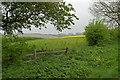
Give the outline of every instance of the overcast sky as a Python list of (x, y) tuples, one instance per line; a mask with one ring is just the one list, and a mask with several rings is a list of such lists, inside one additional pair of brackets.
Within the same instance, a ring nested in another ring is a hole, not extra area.
[(24, 31), (23, 29), (24, 33), (37, 33), (48, 34), (52, 34), (65, 33), (65, 34), (72, 33), (79, 33), (84, 32), (84, 27), (87, 26), (91, 18), (92, 19), (93, 18), (92, 14), (89, 13), (89, 9), (88, 9), (92, 2), (90, 1), (92, 0), (63, 0), (67, 2), (67, 3), (71, 3), (76, 11), (76, 13), (75, 13), (78, 18), (79, 16), (79, 20), (74, 20), (75, 24), (76, 25), (71, 26), (71, 30), (67, 30), (69, 29), (64, 30), (61, 32), (57, 31), (54, 27), (53, 25), (48, 24), (47, 26), (48, 28), (47, 29), (43, 28), (41, 29), (43, 30), (40, 30), (34, 27), (33, 26), (31, 31), (27, 30), (24, 29)]

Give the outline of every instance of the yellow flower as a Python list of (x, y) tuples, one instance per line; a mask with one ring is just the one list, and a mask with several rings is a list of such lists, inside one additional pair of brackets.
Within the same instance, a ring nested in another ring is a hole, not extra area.
[(71, 36), (59, 37), (57, 38), (68, 38), (79, 37), (87, 37), (84, 35), (79, 35), (75, 36)]
[(97, 61), (101, 59), (99, 58), (94, 59), (97, 60)]

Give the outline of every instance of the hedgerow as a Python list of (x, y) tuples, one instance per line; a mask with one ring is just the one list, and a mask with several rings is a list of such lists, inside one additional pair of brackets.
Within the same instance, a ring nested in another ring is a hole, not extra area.
[(90, 46), (97, 45), (102, 45), (106, 43), (110, 42), (110, 36), (109, 31), (106, 25), (104, 25), (104, 20), (98, 20), (92, 19), (94, 20), (90, 23), (89, 24), (89, 25), (85, 27), (85, 32), (86, 38)]
[(31, 51), (32, 53), (31, 49), (32, 51), (32, 47), (31, 47), (27, 44), (25, 39), (21, 37), (2, 37), (2, 58), (3, 58), (2, 62), (3, 66), (8, 66), (12, 64), (20, 64), (23, 60), (22, 59), (25, 55), (26, 54), (30, 53)]

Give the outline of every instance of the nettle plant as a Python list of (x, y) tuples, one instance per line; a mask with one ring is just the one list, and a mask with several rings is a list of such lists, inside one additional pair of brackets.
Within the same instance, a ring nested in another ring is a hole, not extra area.
[(113, 28), (113, 26), (110, 30), (109, 28), (110, 38), (112, 41), (113, 41), (118, 39), (119, 35), (118, 34), (118, 30), (120, 29), (116, 28)]
[[(32, 47), (27, 44), (25, 39), (20, 37), (3, 37), (2, 40), (2, 55), (3, 61), (2, 62), (3, 64), (9, 66), (7, 65), (14, 64), (15, 63), (20, 64), (21, 61), (22, 63), (22, 58), (23, 58), (25, 54), (30, 53), (28, 52), (32, 50)], [(6, 59), (6, 58), (10, 58), (11, 59)]]
[(108, 42), (110, 42), (110, 36), (109, 31), (106, 25), (104, 25), (104, 20), (97, 20), (93, 19), (92, 22), (89, 23), (89, 25), (85, 27), (85, 32), (86, 38), (90, 46), (97, 45), (102, 45)]

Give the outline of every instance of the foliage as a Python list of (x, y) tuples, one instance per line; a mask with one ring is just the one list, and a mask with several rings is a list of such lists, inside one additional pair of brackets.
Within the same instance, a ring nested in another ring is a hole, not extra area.
[(110, 42), (110, 36), (109, 31), (106, 25), (103, 24), (104, 20), (96, 20), (92, 19), (94, 20), (90, 23), (89, 24), (89, 25), (85, 27), (85, 33), (87, 40), (89, 43), (89, 45), (102, 45), (108, 42)]
[[(32, 46), (33, 45), (35, 45), (37, 50), (38, 50), (42, 51), (41, 48), (43, 48), (43, 51), (51, 51), (58, 50), (63, 50), (67, 47), (69, 48), (68, 50), (68, 54), (66, 55), (60, 56), (52, 55), (54, 56), (47, 54), (37, 55), (38, 59), (36, 61), (32, 61), (28, 63), (22, 63), (21, 66), (13, 65), (12, 65), (7, 68), (4, 68), (3, 66), (3, 71), (2, 75), (3, 79), (8, 78), (118, 78), (118, 44), (119, 43), (115, 42), (111, 44), (108, 44), (104, 46), (87, 46), (87, 43), (86, 38), (73, 38), (61, 39), (58, 38), (54, 39), (47, 39), (31, 40), (27, 41), (28, 44)], [(26, 57), (26, 59), (28, 58), (30, 57)], [(62, 53), (60, 54), (65, 54), (63, 53)], [(103, 74), (104, 73), (106, 74)]]
[[(10, 64), (14, 64), (14, 63), (19, 64), (22, 62), (22, 58), (25, 56), (26, 52), (27, 54), (31, 52), (32, 48), (32, 47), (29, 46), (24, 39), (25, 38), (17, 37), (2, 37), (2, 54), (3, 62), (3, 66), (9, 66)], [(7, 59), (7, 58), (11, 58), (12, 59)]]
[(71, 11), (75, 11), (71, 4), (68, 4), (68, 5), (64, 2), (26, 2), (28, 3), (24, 2), (2, 2), (2, 20), (3, 24), (2, 22), (2, 27), (0, 27), (5, 33), (5, 34), (9, 34), (10, 35), (15, 34), (12, 32), (16, 32), (16, 31), (20, 33), (23, 33), (22, 29), (24, 28), (27, 29), (31, 30), (31, 26), (33, 25), (37, 28), (41, 29), (42, 25), (43, 27), (44, 25), (46, 29), (47, 27), (45, 25), (48, 23), (53, 24), (56, 28), (57, 30), (61, 31), (66, 28), (69, 29), (70, 29), (69, 25), (74, 25), (74, 23), (73, 18), (77, 19), (78, 21), (78, 19), (74, 13), (71, 13)]
[(118, 32), (118, 28), (111, 28), (113, 29), (109, 29), (110, 37), (111, 40), (116, 40), (119, 36)]
[(90, 8), (89, 8), (91, 13), (96, 17), (100, 17), (101, 19), (105, 19), (105, 21), (108, 25), (116, 27), (119, 27), (120, 25), (119, 19), (119, 15), (118, 15), (120, 11), (119, 12), (120, 8), (119, 6), (120, 4), (118, 0), (116, 0), (113, 2), (109, 1), (99, 0), (100, 1), (95, 2), (97, 1), (94, 2)]

